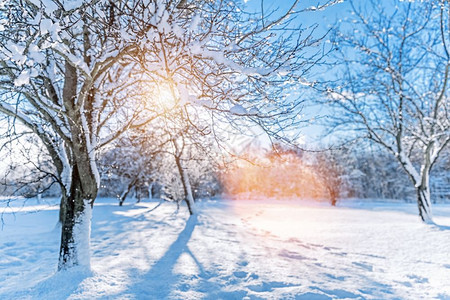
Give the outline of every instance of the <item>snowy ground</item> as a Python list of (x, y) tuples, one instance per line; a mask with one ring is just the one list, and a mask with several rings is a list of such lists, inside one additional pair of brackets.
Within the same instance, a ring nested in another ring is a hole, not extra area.
[(435, 221), (445, 226), (428, 226), (419, 222), (414, 204), (345, 203), (335, 209), (326, 205), (302, 205), (296, 202), (266, 201), (206, 201), (198, 204), (199, 217), (188, 219), (184, 209), (177, 214), (174, 204), (164, 203), (153, 211), (158, 202), (119, 207), (114, 200), (101, 199), (94, 209), (91, 246), (92, 272), (75, 271), (55, 274), (58, 253), (59, 231), (55, 229), (57, 207), (27, 205), (22, 208), (5, 209), (3, 217), (5, 223), (0, 233), (0, 299), (289, 299), (450, 299), (450, 205), (436, 205), (434, 209)]

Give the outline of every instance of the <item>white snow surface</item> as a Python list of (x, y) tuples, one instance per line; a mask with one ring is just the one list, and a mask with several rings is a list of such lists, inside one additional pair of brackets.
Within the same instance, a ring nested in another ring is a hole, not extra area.
[(244, 115), (248, 114), (247, 110), (241, 105), (237, 104), (230, 108), (230, 113), (237, 115)]
[(420, 222), (414, 204), (353, 201), (341, 203), (336, 208), (323, 204), (294, 201), (254, 200), (205, 200), (197, 203), (198, 216), (189, 218), (186, 206), (177, 211), (174, 203), (153, 201), (119, 207), (115, 199), (98, 199), (93, 211), (91, 249), (91, 271), (75, 268), (69, 271), (56, 272), (60, 237), (59, 228), (55, 226), (58, 216), (58, 207), (30, 200), (23, 206), (14, 201), (9, 208), (2, 208), (4, 225), (0, 233), (0, 299), (450, 299), (450, 205), (434, 205), (435, 220), (440, 226), (426, 225)]

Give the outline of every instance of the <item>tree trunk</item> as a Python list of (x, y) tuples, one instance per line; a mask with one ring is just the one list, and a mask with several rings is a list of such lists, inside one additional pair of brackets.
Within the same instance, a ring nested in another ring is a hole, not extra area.
[(151, 182), (151, 183), (148, 188), (148, 199), (151, 200), (153, 199), (153, 190), (154, 182)]
[(403, 168), (406, 172), (410, 178), (415, 187), (417, 196), (417, 201), (420, 219), (425, 223), (430, 224), (434, 224), (432, 219), (431, 200), (429, 177), (432, 165), (431, 159), (431, 155), (429, 151), (427, 151), (424, 157), (424, 161), (420, 169), (420, 175), (416, 172), (411, 162), (408, 157), (401, 153), (398, 157), (401, 164)]
[(186, 193), (184, 194), (186, 195), (185, 199), (190, 215), (194, 215), (195, 213), (195, 204), (192, 192), (192, 190), (189, 179), (188, 174), (183, 170), (182, 178), (183, 184), (185, 188)]
[(417, 187), (416, 186), (417, 197), (417, 201), (419, 212), (420, 218), (421, 216), (422, 221), (428, 224), (432, 224), (434, 223), (432, 219), (431, 200), (430, 191), (428, 187), (428, 186), (421, 185)]
[(76, 266), (90, 267), (90, 255), (89, 251), (90, 239), (90, 232), (91, 214), (93, 199), (88, 199), (84, 196), (82, 183), (77, 166), (74, 166), (72, 170), (72, 179), (69, 194), (65, 199), (62, 211), (63, 213), (61, 241), (58, 270), (64, 270)]
[(194, 215), (195, 213), (195, 205), (191, 186), (190, 184), (188, 175), (182, 166), (181, 162), (179, 157), (175, 157), (177, 167), (180, 175), (185, 197), (185, 201), (187, 205), (190, 215)]
[(127, 187), (127, 189), (123, 192), (121, 197), (120, 198), (119, 202), (119, 206), (122, 206), (127, 197), (129, 193), (135, 185), (137, 179), (135, 179), (131, 181)]
[(136, 196), (137, 200), (136, 203), (140, 203), (141, 199), (141, 190), (136, 190)]
[(60, 202), (59, 217), (59, 224), (61, 224), (61, 226), (64, 222), (64, 219), (66, 214), (67, 198), (67, 196), (65, 192), (63, 192), (61, 198)]
[(329, 193), (330, 201), (330, 202), (332, 206), (336, 206), (338, 193), (336, 190), (336, 187), (332, 186), (328, 186), (327, 189)]
[(332, 206), (336, 206), (337, 201), (337, 197), (335, 193), (333, 191), (331, 194), (331, 204)]

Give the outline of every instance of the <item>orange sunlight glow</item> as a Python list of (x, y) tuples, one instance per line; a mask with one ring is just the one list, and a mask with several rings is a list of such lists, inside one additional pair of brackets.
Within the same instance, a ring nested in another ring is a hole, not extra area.
[(236, 199), (246, 199), (258, 197), (264, 197), (282, 199), (318, 200), (327, 199), (329, 195), (326, 188), (312, 168), (303, 162), (297, 153), (285, 152), (278, 154), (271, 154), (261, 155), (249, 161), (241, 160), (236, 162), (233, 166), (223, 174), (221, 180), (226, 193)]

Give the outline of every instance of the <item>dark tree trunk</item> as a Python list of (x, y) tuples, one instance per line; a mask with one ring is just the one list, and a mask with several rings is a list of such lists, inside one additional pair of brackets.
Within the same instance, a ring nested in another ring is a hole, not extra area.
[(135, 188), (136, 194), (136, 199), (137, 197), (136, 203), (140, 203), (141, 201), (141, 193), (142, 195), (141, 189)]
[(335, 188), (334, 186), (330, 186), (327, 188), (329, 193), (330, 198), (330, 202), (332, 206), (336, 206), (338, 194), (338, 192)]
[(62, 224), (64, 223), (65, 215), (66, 215), (67, 199), (68, 198), (66, 192), (64, 191), (62, 191), (62, 194), (60, 202), (59, 217), (59, 224), (63, 225)]
[(89, 267), (90, 262), (89, 253), (90, 225), (91, 212), (93, 199), (88, 199), (84, 196), (82, 182), (78, 168), (75, 164), (72, 170), (71, 186), (68, 196), (64, 198), (62, 210), (62, 227), (60, 251), (59, 259), (58, 270), (63, 270), (75, 266), (84, 266)]
[(426, 186), (425, 189), (422, 185), (418, 187), (416, 187), (417, 199), (418, 208), (419, 212), (419, 216), (421, 217), (422, 221), (426, 223), (431, 224), (433, 223), (432, 219), (431, 202), (429, 189)]
[(127, 197), (129, 193), (135, 185), (137, 180), (135, 179), (131, 181), (127, 187), (127, 190), (125, 191), (124, 192), (120, 198), (119, 202), (119, 206), (122, 206)]
[(335, 196), (331, 196), (331, 204), (332, 206), (336, 206), (337, 202), (337, 200)]
[(187, 174), (186, 174), (184, 169), (183, 168), (179, 157), (175, 157), (176, 164), (180, 175), (184, 193), (184, 199), (187, 205), (189, 212), (190, 215), (194, 215), (195, 211), (193, 205), (194, 205), (193, 200), (191, 188), (189, 182), (187, 182), (188, 180)]

